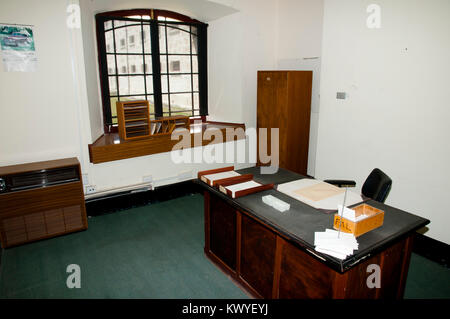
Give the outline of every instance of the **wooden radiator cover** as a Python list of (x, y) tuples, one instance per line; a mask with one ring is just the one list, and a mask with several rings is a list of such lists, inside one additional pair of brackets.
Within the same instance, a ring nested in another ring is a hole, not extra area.
[(84, 196), (79, 164), (75, 158), (55, 161), (11, 166), (0, 168), (0, 177), (7, 178), (14, 174), (20, 174), (30, 169), (38, 171), (49, 171), (53, 165), (57, 168), (66, 167), (72, 165), (77, 169), (78, 179), (74, 181), (60, 183), (46, 187), (38, 187), (30, 189), (0, 193), (0, 239), (2, 247), (5, 248), (29, 242), (61, 235), (75, 231), (87, 229), (87, 220), (84, 200)]

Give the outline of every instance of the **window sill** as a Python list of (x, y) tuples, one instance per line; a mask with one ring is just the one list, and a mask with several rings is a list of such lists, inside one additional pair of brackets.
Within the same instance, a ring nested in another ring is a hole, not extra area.
[[(90, 162), (95, 164), (155, 154), (159, 153), (170, 152), (180, 140), (171, 140), (171, 135), (149, 137), (144, 139), (129, 141), (121, 141), (119, 137), (118, 133), (107, 133), (98, 138), (93, 144), (89, 144), (89, 148)], [(197, 146), (194, 141), (201, 141), (202, 147), (211, 143), (218, 143), (217, 141), (203, 140), (203, 134), (208, 129), (218, 129), (222, 132), (225, 143), (226, 131), (227, 128), (241, 128), (246, 129), (244, 124), (227, 123), (207, 121), (202, 123), (191, 123), (190, 129), (191, 143), (191, 147)], [(245, 135), (238, 135), (233, 140), (245, 139)]]

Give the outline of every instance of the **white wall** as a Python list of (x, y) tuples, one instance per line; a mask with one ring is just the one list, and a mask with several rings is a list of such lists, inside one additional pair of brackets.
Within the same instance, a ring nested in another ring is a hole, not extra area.
[[(359, 188), (373, 168), (377, 166), (393, 178), (393, 187), (386, 203), (432, 220), (426, 235), (450, 244), (448, 202), (448, 191), (450, 187), (450, 151), (449, 147), (450, 129), (447, 121), (450, 117), (448, 80), (450, 72), (450, 2), (446, 0), (398, 0), (394, 1), (384, 0), (371, 1), (351, 0), (325, 0), (321, 86), (321, 97), (316, 174), (318, 178), (356, 178)], [(375, 2), (381, 6), (381, 29), (370, 29), (366, 27), (367, 6)], [(348, 92), (347, 100), (336, 100), (336, 91)]]
[(37, 72), (5, 72), (0, 69), (0, 165), (6, 165), (80, 155), (80, 135), (77, 88), (72, 69), (70, 30), (66, 26), (66, 2), (53, 0), (35, 1), (18, 0), (0, 2), (0, 22), (5, 23), (13, 23), (34, 25), (34, 32), (37, 57)]
[(309, 70), (313, 71), (312, 97), (311, 106), (310, 135), (308, 158), (308, 174), (314, 177), (315, 173), (316, 152), (317, 144), (320, 96), (319, 92), (320, 88), (321, 49), (322, 37), (323, 13), (323, 0), (279, 0), (277, 7), (277, 25), (276, 48), (277, 64), (276, 69), (283, 70)]
[(231, 6), (240, 12), (209, 22), (208, 35), (208, 61), (209, 111), (211, 120), (245, 123), (247, 127), (256, 127), (257, 70), (274, 69), (276, 62), (276, 48), (275, 44), (276, 28), (276, 1), (266, 1), (250, 0), (242, 1), (220, 0), (222, 4)]

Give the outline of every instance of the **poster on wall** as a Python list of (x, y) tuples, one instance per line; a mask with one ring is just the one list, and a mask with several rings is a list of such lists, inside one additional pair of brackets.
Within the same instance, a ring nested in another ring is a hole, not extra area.
[(0, 44), (2, 56), (3, 70), (9, 72), (32, 72), (36, 71), (37, 60), (33, 30), (33, 26), (8, 24), (0, 24)]

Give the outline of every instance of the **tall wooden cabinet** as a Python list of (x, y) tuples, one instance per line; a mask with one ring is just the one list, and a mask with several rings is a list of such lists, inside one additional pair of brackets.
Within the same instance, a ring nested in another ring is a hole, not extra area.
[(267, 128), (267, 144), (260, 150), (269, 155), (271, 154), (270, 140), (271, 140), (270, 128), (279, 128), (279, 167), (287, 169), (304, 175), (307, 174), (311, 105), (312, 77), (312, 71), (258, 71), (257, 106), (258, 150), (258, 165), (268, 165), (260, 156), (259, 142), (260, 138), (260, 133), (259, 128)]

